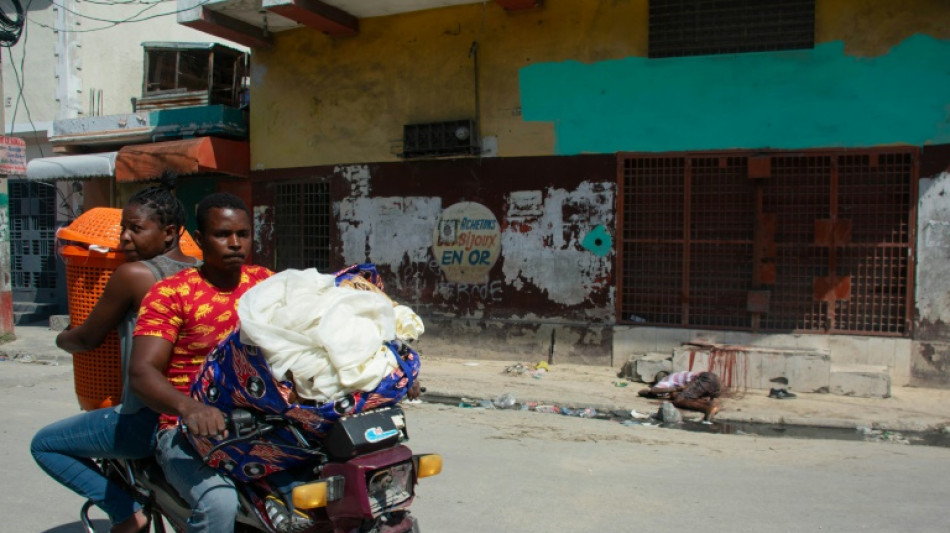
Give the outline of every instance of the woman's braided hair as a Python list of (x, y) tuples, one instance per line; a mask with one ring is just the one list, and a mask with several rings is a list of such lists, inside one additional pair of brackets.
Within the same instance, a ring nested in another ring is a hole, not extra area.
[(172, 225), (178, 228), (179, 236), (184, 232), (186, 221), (186, 214), (185, 209), (181, 201), (172, 194), (176, 186), (178, 176), (174, 171), (164, 170), (160, 176), (160, 185), (149, 187), (141, 190), (131, 197), (128, 203), (141, 205), (152, 210), (154, 216), (163, 226)]

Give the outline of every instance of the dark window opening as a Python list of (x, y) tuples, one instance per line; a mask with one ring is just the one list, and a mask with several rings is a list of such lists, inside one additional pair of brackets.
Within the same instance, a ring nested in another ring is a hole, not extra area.
[(815, 13), (814, 0), (649, 0), (649, 37), (648, 54), (650, 58), (770, 51), (814, 48)]

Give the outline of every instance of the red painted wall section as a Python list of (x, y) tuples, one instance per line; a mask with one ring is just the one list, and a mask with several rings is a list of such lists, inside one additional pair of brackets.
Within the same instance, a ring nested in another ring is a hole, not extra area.
[(13, 299), (11, 291), (0, 291), (0, 335), (13, 334), (14, 330)]

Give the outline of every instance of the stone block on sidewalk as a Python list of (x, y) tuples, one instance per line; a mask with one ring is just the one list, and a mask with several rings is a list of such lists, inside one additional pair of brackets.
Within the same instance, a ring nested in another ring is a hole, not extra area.
[(672, 354), (656, 353), (638, 353), (630, 356), (621, 369), (617, 376), (633, 381), (638, 381), (646, 383), (652, 383), (655, 379), (656, 374), (661, 371), (668, 372), (672, 372)]
[(639, 380), (645, 383), (653, 383), (658, 373), (663, 372), (672, 373), (672, 355), (665, 355), (662, 359), (651, 357), (644, 358), (636, 361), (636, 374)]
[(70, 315), (51, 315), (49, 318), (49, 328), (54, 331), (63, 331), (69, 326), (70, 322)]
[(830, 393), (840, 395), (873, 398), (888, 398), (891, 394), (891, 380), (886, 367), (869, 365), (836, 365), (831, 368), (830, 377)]

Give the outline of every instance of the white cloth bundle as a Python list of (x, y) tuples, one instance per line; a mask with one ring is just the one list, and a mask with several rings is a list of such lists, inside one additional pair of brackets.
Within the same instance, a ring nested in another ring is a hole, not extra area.
[(391, 340), (417, 338), (424, 328), (418, 316), (406, 306), (395, 306), (390, 299), (380, 292), (335, 286), (335, 276), (318, 273), (317, 269), (297, 270), (290, 269), (278, 273), (252, 288), (241, 297), (238, 307), (242, 343), (258, 346), (269, 363), (276, 378), (282, 380), (291, 372), (298, 396), (322, 402), (333, 400), (355, 390), (370, 391), (387, 375), (397, 367), (395, 356), (383, 343)]

